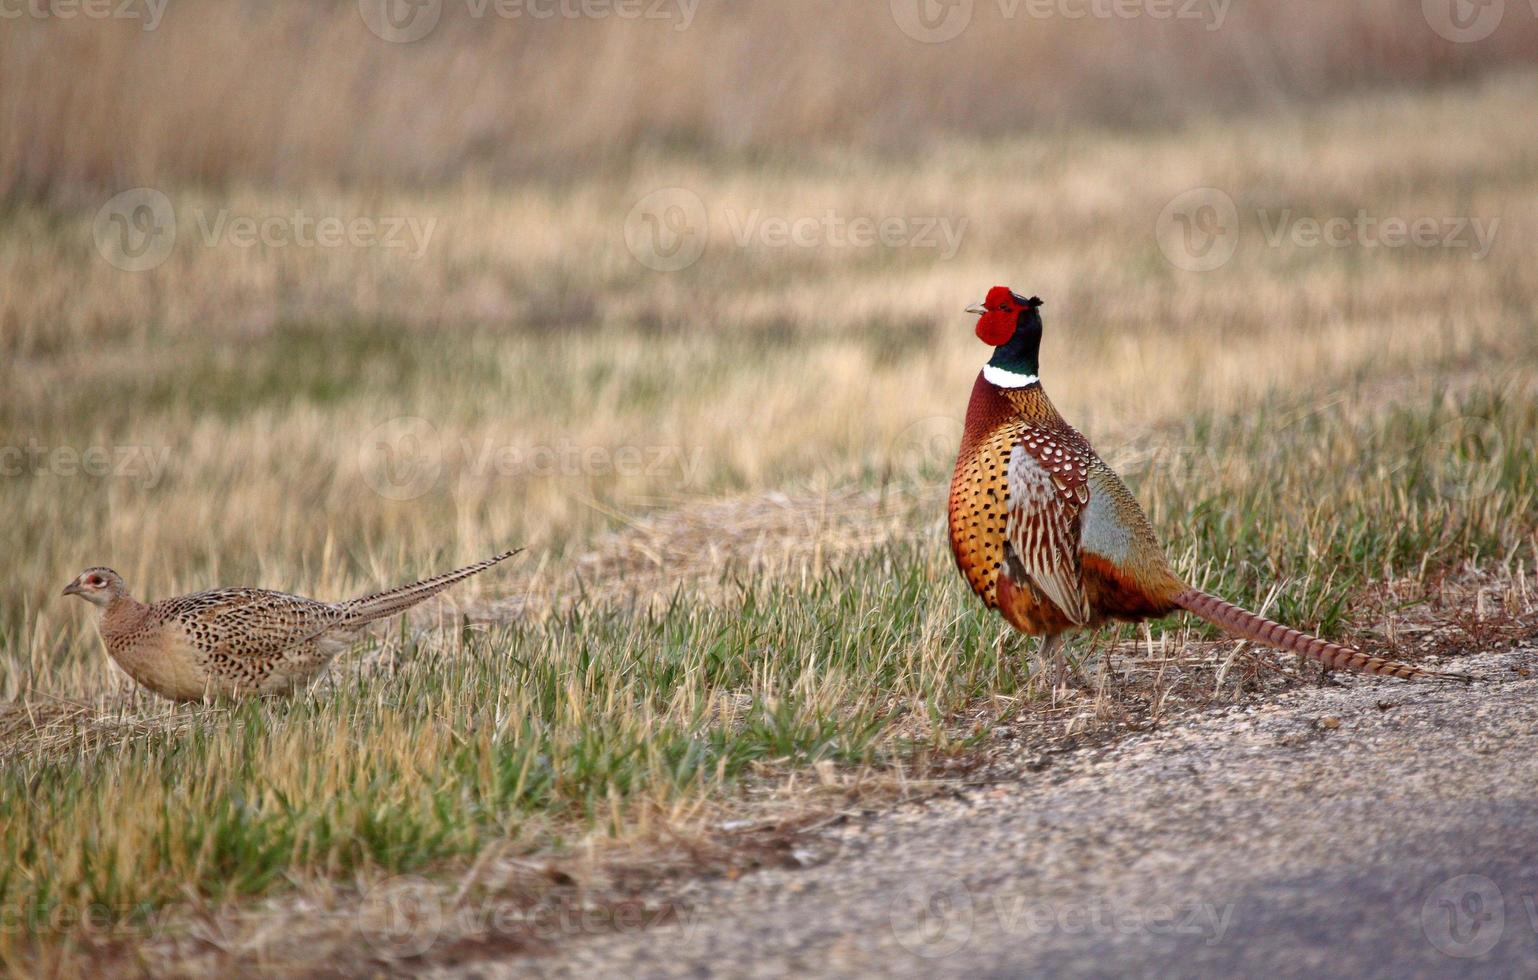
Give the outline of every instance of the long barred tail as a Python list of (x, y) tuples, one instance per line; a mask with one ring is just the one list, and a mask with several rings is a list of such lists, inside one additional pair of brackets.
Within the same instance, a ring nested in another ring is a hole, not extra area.
[(1423, 679), (1471, 682), (1476, 678), (1460, 673), (1432, 671), (1366, 654), (1284, 626), (1200, 590), (1188, 589), (1174, 597), (1174, 602), (1185, 609), (1237, 635), (1266, 645), (1310, 658), (1327, 667), (1406, 679)]
[(343, 627), (356, 627), (407, 609), (443, 591), (453, 585), (493, 566), (518, 553), (521, 549), (514, 549), (477, 563), (431, 578), (383, 592), (347, 601), (339, 604), (344, 616)]

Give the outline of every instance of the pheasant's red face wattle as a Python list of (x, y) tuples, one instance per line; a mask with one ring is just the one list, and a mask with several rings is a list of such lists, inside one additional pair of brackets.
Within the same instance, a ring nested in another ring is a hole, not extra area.
[(991, 346), (997, 347), (1006, 344), (1015, 332), (1021, 307), (1012, 291), (1005, 286), (996, 286), (989, 290), (982, 306), (982, 311), (975, 329), (978, 338)]

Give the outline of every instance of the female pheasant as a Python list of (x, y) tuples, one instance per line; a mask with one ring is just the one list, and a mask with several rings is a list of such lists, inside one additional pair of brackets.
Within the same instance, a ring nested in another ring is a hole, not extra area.
[(339, 603), (331, 603), (264, 589), (230, 588), (195, 593), (144, 604), (130, 597), (122, 577), (107, 567), (91, 567), (82, 572), (63, 590), (64, 595), (79, 595), (101, 609), (99, 628), (109, 655), (138, 683), (172, 700), (284, 694), (316, 677), (336, 654), (347, 649), (366, 625), (409, 608), (517, 553), (508, 551), (476, 564), (395, 589)]
[(980, 315), (975, 332), (995, 350), (974, 384), (950, 491), (948, 513), (950, 543), (960, 571), (976, 594), (1021, 632), (1043, 636), (1041, 660), (1057, 664), (1057, 684), (1064, 678), (1058, 649), (1069, 629), (1096, 627), (1109, 620), (1136, 622), (1185, 609), (1239, 636), (1311, 658), (1325, 666), (1408, 679), (1426, 678), (1472, 680), (1465, 675), (1435, 672), (1371, 656), (1283, 626), (1187, 585), (1170, 568), (1149, 522), (1132, 494), (1083, 437), (1060, 416), (1040, 384), (1038, 358), (1042, 329), (1039, 297), (1026, 298), (998, 285), (966, 312)]

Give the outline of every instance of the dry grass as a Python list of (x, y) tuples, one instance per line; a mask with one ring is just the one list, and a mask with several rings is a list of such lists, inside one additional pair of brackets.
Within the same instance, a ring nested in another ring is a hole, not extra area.
[[(846, 146), (904, 151), (947, 135), (986, 136), (1081, 127), (1086, 120), (1147, 127), (1237, 107), (1286, 105), (1365, 88), (1467, 79), (1494, 68), (1531, 64), (1538, 47), (1538, 21), (1518, 2), (1489, 38), (1457, 44), (1434, 31), (1420, 0), (1128, 3), (993, 0), (925, 6), (969, 18), (965, 31), (945, 43), (920, 43), (898, 25), (916, 26), (917, 0), (832, 4), (808, 0), (747, 4), (716, 0), (624, 0), (646, 17), (497, 17), (497, 9), (552, 10), (555, 0), (446, 1), (432, 34), (411, 44), (385, 43), (369, 31), (354, 0), (308, 4), (172, 3), (157, 22), (148, 15), (158, 0), (121, 4), (138, 19), (15, 17), (0, 36), (0, 197), (189, 181), (440, 180), (449, 175), (551, 173), (624, 164), (637, 150), (660, 147), (782, 158), (815, 145), (837, 154)], [(561, 0), (560, 8), (610, 10), (618, 3)], [(70, 85), (38, 85), (39, 78), (63, 76)], [(1082, 16), (1094, 10), (1128, 11), (1122, 16)]]
[[(1031, 711), (1024, 650), (960, 588), (939, 539), (941, 484), (980, 349), (958, 308), (997, 281), (1047, 297), (1046, 377), (1056, 403), (1125, 471), (1192, 579), (1298, 623), (1348, 635), (1382, 623), (1379, 582), (1421, 599), (1468, 561), (1519, 579), (1534, 560), (1538, 273), (1522, 245), (1538, 231), (1532, 76), (1515, 76), (1424, 96), (1363, 97), (1310, 111), (1154, 133), (944, 143), (897, 163), (878, 154), (770, 166), (651, 154), (629, 171), (565, 185), (464, 183), (419, 190), (167, 186), (179, 218), (177, 248), (156, 270), (124, 273), (96, 255), (88, 207), (13, 206), (0, 224), (1, 442), (47, 448), (141, 446), (170, 451), (159, 481), (71, 474), (56, 462), (0, 479), (9, 574), (0, 590), (0, 727), (4, 824), (0, 904), (45, 926), (59, 911), (107, 907), (118, 922), (141, 927), (159, 908), (235, 913), (259, 896), (332, 888), (344, 897), (384, 874), (464, 866), (492, 846), (519, 857), (589, 838), (659, 839), (739, 812), (809, 773), (892, 775), (953, 757), (996, 720), (1006, 698)], [(142, 596), (249, 582), (335, 598), (484, 554), (508, 542), (532, 546), (523, 566), (480, 581), (455, 600), (506, 625), (397, 633), (296, 704), (189, 710), (127, 696), (86, 621), (56, 590), (85, 564), (113, 564)], [(205, 245), (197, 220), (222, 208), (253, 215), (415, 216), (438, 224), (420, 259), (377, 249)], [(922, 248), (737, 246), (729, 229), (747, 214), (800, 217), (828, 208), (845, 217), (943, 217), (967, 231), (953, 259)], [(1361, 207), (1378, 217), (1500, 219), (1493, 249), (1268, 246), (1262, 225), (1280, 214), (1351, 217)], [(1184, 631), (1115, 636), (1120, 665), (1155, 710), (1187, 674), (1213, 698), (1242, 698), (1261, 681)], [(661, 186), (688, 186), (707, 204), (712, 238), (700, 261), (676, 273), (652, 273), (625, 249), (624, 218), (638, 198)], [(1221, 269), (1193, 274), (1168, 263), (1153, 233), (1164, 204), (1191, 186), (1223, 187), (1239, 207), (1240, 249)], [(430, 421), (441, 453), (441, 478), (409, 501), (378, 494), (377, 426), (407, 414)], [(94, 950), (89, 929), (0, 934), (7, 965)], [(474, 465), (485, 446), (516, 451), (522, 470)], [(531, 469), (537, 446), (602, 451)], [(640, 472), (617, 465), (624, 447), (642, 450)]]
[[(829, 489), (922, 464), (943, 471), (978, 355), (956, 299), (1007, 281), (1048, 297), (1047, 367), (1054, 399), (1102, 446), (1135, 447), (1160, 427), (1199, 413), (1244, 414), (1278, 390), (1303, 403), (1408, 376), (1429, 391), (1437, 376), (1514, 374), (1532, 350), (1534, 272), (1523, 245), (1537, 230), (1531, 79), (1519, 78), (1477, 92), (1359, 101), (1301, 119), (1276, 118), (1132, 139), (1105, 136), (940, 150), (895, 169), (876, 160), (786, 171), (654, 162), (625, 181), (576, 185), (568, 191), (464, 187), (411, 197), (299, 192), (176, 193), (184, 225), (170, 259), (152, 272), (124, 273), (101, 260), (90, 243), (91, 212), (15, 211), (0, 239), (6, 348), (0, 430), (46, 449), (137, 446), (167, 460), (161, 481), (70, 476), (51, 466), (5, 482), (7, 552), (22, 556), (0, 595), (10, 629), (58, 636), (58, 586), (90, 562), (109, 561), (150, 596), (241, 579), (336, 596), (521, 543), (542, 553), (644, 513), (729, 491)], [(228, 206), (238, 213), (364, 215), (406, 210), (440, 222), (432, 247), (416, 262), (379, 250), (202, 246), (190, 210)], [(945, 216), (968, 229), (958, 256), (877, 248), (736, 248), (726, 212), (801, 216), (825, 206), (849, 216)], [(1253, 208), (1272, 213), (1499, 218), (1495, 248), (1479, 262), (1467, 250), (1267, 247)], [(700, 261), (680, 273), (650, 273), (624, 249), (623, 214), (652, 187), (691, 186), (711, 206), (713, 239)], [(1205, 184), (1230, 189), (1244, 218), (1240, 250), (1223, 269), (1188, 274), (1167, 264), (1152, 235), (1161, 208), (1183, 189)], [(444, 467), (435, 487), (401, 502), (369, 492), (378, 442), (398, 436), (397, 417), (420, 416), (435, 426)], [(109, 674), (76, 649), (89, 674), (65, 689), (97, 689)], [(618, 466), (624, 448), (642, 451), (641, 466)]]

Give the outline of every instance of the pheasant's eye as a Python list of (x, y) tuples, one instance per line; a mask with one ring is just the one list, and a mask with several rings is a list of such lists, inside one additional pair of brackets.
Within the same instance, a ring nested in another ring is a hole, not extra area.
[(89, 585), (98, 587), (104, 584), (104, 580), (98, 576), (92, 576), (87, 580)]

